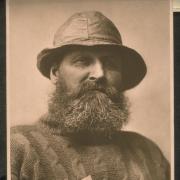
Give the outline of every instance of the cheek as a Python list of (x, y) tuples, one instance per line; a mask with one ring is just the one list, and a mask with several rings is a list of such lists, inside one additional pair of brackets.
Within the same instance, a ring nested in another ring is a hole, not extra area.
[(107, 80), (109, 84), (118, 88), (120, 88), (122, 83), (122, 76), (121, 72), (115, 71), (110, 71), (112, 72), (108, 72), (106, 76)]
[(79, 87), (80, 84), (83, 79), (87, 76), (87, 72), (82, 70), (80, 71), (79, 69), (68, 66), (67, 68), (63, 68), (60, 73), (60, 76), (63, 76), (67, 86), (69, 89), (69, 91), (74, 90)]

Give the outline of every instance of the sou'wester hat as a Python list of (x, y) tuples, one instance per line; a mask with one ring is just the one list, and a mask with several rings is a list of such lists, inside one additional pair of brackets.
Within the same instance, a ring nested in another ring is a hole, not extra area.
[(123, 45), (122, 42), (120, 33), (111, 20), (110, 20), (101, 13), (96, 11), (89, 11), (85, 12), (76, 13), (69, 18), (64, 24), (60, 26), (56, 33), (54, 37), (53, 46), (55, 47), (42, 50), (39, 54), (37, 58), (37, 66), (39, 70), (45, 77), (50, 78), (50, 71), (51, 67), (55, 62), (58, 57), (58, 61), (62, 57), (64, 52), (71, 48), (75, 46), (92, 47), (105, 46), (110, 47), (114, 47), (119, 53), (123, 58), (121, 59), (122, 67), (122, 89), (125, 90), (130, 89), (136, 86), (144, 77), (147, 71), (147, 69), (143, 59), (139, 53), (132, 49)]

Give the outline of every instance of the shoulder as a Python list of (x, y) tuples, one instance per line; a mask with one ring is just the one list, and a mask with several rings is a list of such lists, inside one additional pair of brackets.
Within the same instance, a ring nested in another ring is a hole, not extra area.
[(123, 144), (124, 149), (129, 151), (133, 154), (140, 158), (144, 157), (144, 159), (148, 160), (160, 165), (165, 166), (168, 168), (169, 166), (169, 164), (166, 158), (160, 149), (157, 144), (148, 138), (135, 132), (127, 131), (122, 131), (119, 135), (120, 138), (118, 138), (120, 142), (119, 145), (122, 144)]
[(36, 129), (36, 125), (19, 125), (11, 127), (10, 131), (11, 135), (19, 133), (25, 133)]
[(27, 136), (28, 136), (28, 133), (32, 131), (32, 130), (36, 128), (35, 127), (31, 125), (21, 125), (17, 126), (11, 127), (10, 132), (10, 136), (11, 150), (15, 151), (19, 149), (23, 149), (27, 148), (30, 144), (30, 143)]
[(11, 127), (10, 132), (10, 143), (11, 151), (14, 152), (25, 152), (30, 150), (31, 148), (31, 133), (35, 131), (38, 131), (38, 127), (37, 129), (36, 125), (19, 125), (17, 126)]
[(153, 141), (146, 137), (138, 133), (130, 131), (123, 131), (117, 136), (122, 137), (119, 139), (123, 139), (124, 142), (131, 145), (135, 147), (137, 146), (140, 147), (142, 146), (150, 148), (155, 148), (155, 149), (159, 147), (153, 142)]
[(15, 168), (19, 161), (20, 162), (22, 163), (24, 160), (24, 158), (30, 157), (36, 159), (37, 155), (36, 141), (34, 136), (33, 138), (33, 133), (38, 132), (37, 134), (41, 132), (40, 131), (35, 123), (34, 125), (20, 125), (12, 127), (11, 126), (10, 135), (10, 144), (11, 160), (14, 167), (15, 165)]
[(132, 152), (141, 155), (139, 156), (144, 156), (151, 159), (155, 159), (160, 162), (161, 161), (167, 161), (165, 157), (160, 149), (157, 144), (148, 138), (135, 132), (127, 131), (123, 131), (118, 135), (119, 137), (119, 146), (121, 142), (122, 143), (124, 147), (130, 149), (130, 151), (134, 151)]

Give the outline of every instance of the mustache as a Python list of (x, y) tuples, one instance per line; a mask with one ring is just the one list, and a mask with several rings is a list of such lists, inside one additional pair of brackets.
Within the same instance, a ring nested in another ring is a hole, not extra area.
[(85, 81), (87, 82), (83, 82), (76, 91), (72, 93), (72, 97), (76, 99), (77, 98), (79, 98), (85, 94), (93, 91), (97, 91), (102, 93), (106, 95), (110, 98), (114, 100), (119, 96), (119, 92), (118, 91), (115, 87), (107, 85), (107, 84), (103, 82), (93, 81)]

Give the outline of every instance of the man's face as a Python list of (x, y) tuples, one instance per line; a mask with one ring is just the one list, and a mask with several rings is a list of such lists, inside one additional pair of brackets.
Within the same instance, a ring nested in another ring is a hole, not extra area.
[(106, 48), (95, 48), (88, 48), (74, 49), (65, 55), (55, 74), (57, 78), (55, 91), (52, 95), (49, 105), (49, 120), (51, 125), (57, 129), (58, 127), (63, 135), (70, 135), (81, 134), (85, 132), (91, 135), (110, 136), (115, 132), (119, 131), (127, 120), (128, 116), (128, 108), (126, 99), (121, 91), (121, 86), (122, 78), (120, 58), (116, 53), (116, 52)]
[(121, 63), (120, 58), (115, 51), (111, 51), (111, 49), (107, 48), (98, 48), (86, 47), (88, 48), (79, 49), (75, 49), (65, 55), (60, 65), (58, 71), (60, 79), (62, 76), (66, 85), (67, 89), (66, 89), (68, 94), (71, 94), (78, 89), (81, 84), (85, 82), (94, 82), (101, 81), (101, 80), (109, 86), (115, 87), (116, 89), (120, 89), (121, 87), (122, 78), (121, 69)]

